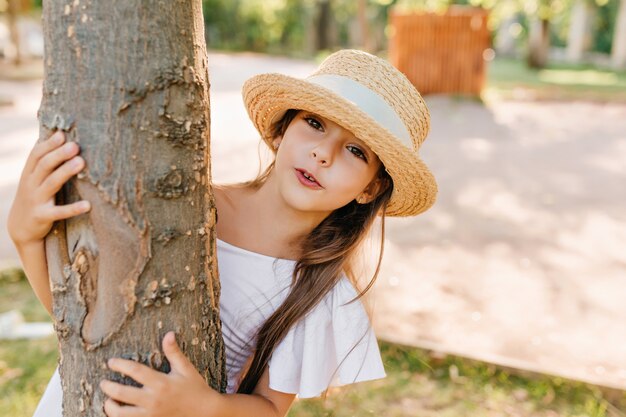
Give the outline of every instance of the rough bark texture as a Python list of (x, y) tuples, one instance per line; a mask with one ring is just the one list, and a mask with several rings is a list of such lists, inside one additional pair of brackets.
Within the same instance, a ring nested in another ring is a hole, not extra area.
[(207, 66), (201, 0), (154, 1), (142, 0), (109, 1), (81, 0), (44, 0), (45, 78), (39, 115), (42, 139), (56, 129), (66, 130), (67, 139), (78, 143), (87, 166), (86, 171), (66, 185), (58, 197), (63, 204), (85, 198), (93, 204), (91, 212), (56, 224), (45, 242), (53, 295), (53, 310), (61, 354), (60, 369), (64, 394), (64, 416), (101, 416), (104, 397), (97, 384), (101, 379), (117, 377), (105, 368), (105, 360), (111, 357), (131, 358), (166, 372), (170, 368), (160, 348), (164, 333), (173, 329), (183, 350), (212, 387), (223, 392), (227, 386), (219, 314), (219, 293), (214, 236), (215, 208), (210, 190), (209, 165), (209, 104)]

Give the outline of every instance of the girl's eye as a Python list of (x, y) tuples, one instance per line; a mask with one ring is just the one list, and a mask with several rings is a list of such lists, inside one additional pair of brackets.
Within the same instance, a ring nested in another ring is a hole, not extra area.
[(351, 145), (350, 145), (347, 147), (349, 151), (359, 158), (360, 158), (367, 162), (367, 159), (365, 154), (362, 150), (355, 146)]
[(323, 131), (323, 127), (321, 123), (316, 119), (311, 117), (306, 117), (305, 119), (310, 126), (315, 129), (321, 131)]

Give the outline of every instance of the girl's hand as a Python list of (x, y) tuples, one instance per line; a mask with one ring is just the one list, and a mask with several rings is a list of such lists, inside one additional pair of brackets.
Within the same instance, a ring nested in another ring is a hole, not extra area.
[(79, 146), (72, 142), (64, 144), (65, 138), (63, 132), (57, 131), (47, 140), (37, 143), (30, 152), (21, 175), (16, 195), (9, 213), (7, 226), (10, 237), (17, 244), (26, 244), (44, 239), (50, 230), (54, 221), (68, 218), (89, 211), (90, 207), (89, 202), (84, 200), (69, 204), (59, 206), (55, 205), (55, 195), (68, 180), (82, 170), (85, 165), (83, 158), (77, 155), (79, 151)]
[(127, 417), (144, 416), (149, 417), (210, 416), (219, 410), (221, 395), (207, 384), (204, 379), (182, 352), (178, 346), (173, 332), (168, 332), (163, 339), (163, 350), (170, 363), (171, 371), (167, 375), (134, 361), (117, 358), (108, 360), (109, 368), (131, 378), (144, 386), (140, 388), (125, 385), (106, 380), (101, 381), (100, 387), (109, 398), (105, 403), (105, 412), (110, 417)]

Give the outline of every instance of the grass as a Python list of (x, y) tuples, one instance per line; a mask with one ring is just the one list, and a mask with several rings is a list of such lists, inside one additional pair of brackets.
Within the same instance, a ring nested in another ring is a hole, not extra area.
[(625, 415), (618, 410), (626, 408), (626, 396), (621, 392), (615, 405), (608, 402), (601, 389), (584, 384), (553, 377), (526, 377), (513, 375), (493, 365), (451, 356), (437, 357), (424, 350), (382, 342), (381, 350), (388, 375), (386, 379), (359, 384), (340, 391), (339, 395), (329, 396), (325, 404), (321, 399), (306, 400), (296, 403), (292, 409), (291, 417), (305, 417), (322, 416), (345, 417), (357, 415), (364, 416), (406, 417), (410, 416), (435, 417), (531, 416), (585, 416), (592, 417)]
[(499, 58), (490, 62), (488, 67), (486, 88), (483, 94), (499, 96), (503, 98), (515, 99), (520, 98), (538, 100), (579, 100), (609, 102), (626, 102), (626, 71), (615, 71), (597, 68), (589, 65), (562, 64), (556, 63), (540, 70), (531, 69), (521, 60)]
[(57, 351), (56, 338), (52, 336), (47, 338), (36, 340), (0, 341), (0, 415), (16, 417), (32, 416), (36, 406), (55, 368), (57, 359)]
[[(56, 365), (57, 355), (56, 337), (52, 336), (43, 339), (35, 340), (0, 340), (0, 415), (14, 417), (31, 416)], [(20, 269), (13, 268), (0, 271), (0, 313), (16, 309), (22, 313), (26, 321), (50, 321), (49, 316), (32, 292), (29, 285)]]
[[(382, 342), (380, 346), (388, 378), (331, 389), (327, 399), (310, 399), (297, 401), (290, 410), (289, 417), (323, 417), (373, 416), (396, 417), (494, 417), (498, 416), (541, 417), (626, 417), (626, 393), (602, 390), (597, 387), (556, 377), (513, 374), (494, 365), (447, 355), (440, 355), (421, 349)], [(37, 340), (0, 341), (0, 416), (23, 417), (31, 416), (57, 363), (56, 337), (50, 337)], [(18, 308), (29, 321), (43, 321), (48, 319), (47, 313), (39, 304), (19, 269), (0, 271), (0, 312)]]

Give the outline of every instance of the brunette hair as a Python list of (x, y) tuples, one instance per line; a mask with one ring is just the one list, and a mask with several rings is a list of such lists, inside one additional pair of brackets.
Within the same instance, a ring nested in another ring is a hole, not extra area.
[[(238, 388), (237, 393), (251, 394), (263, 373), (275, 348), (295, 324), (309, 312), (329, 293), (342, 277), (343, 272), (358, 290), (357, 279), (352, 265), (362, 243), (378, 214), (382, 216), (381, 229), (382, 233), (380, 251), (374, 275), (366, 287), (349, 304), (361, 298), (373, 285), (378, 275), (383, 252), (385, 211), (393, 190), (393, 181), (382, 165), (377, 177), (383, 182), (380, 193), (370, 203), (360, 204), (355, 201), (335, 210), (300, 242), (301, 255), (295, 264), (290, 292), (282, 304), (262, 325), (258, 330), (255, 350), (252, 355), (252, 359)], [(273, 127), (274, 137), (281, 137), (300, 110), (289, 110)], [(259, 187), (266, 181), (274, 166), (273, 161), (257, 178), (240, 185)]]

